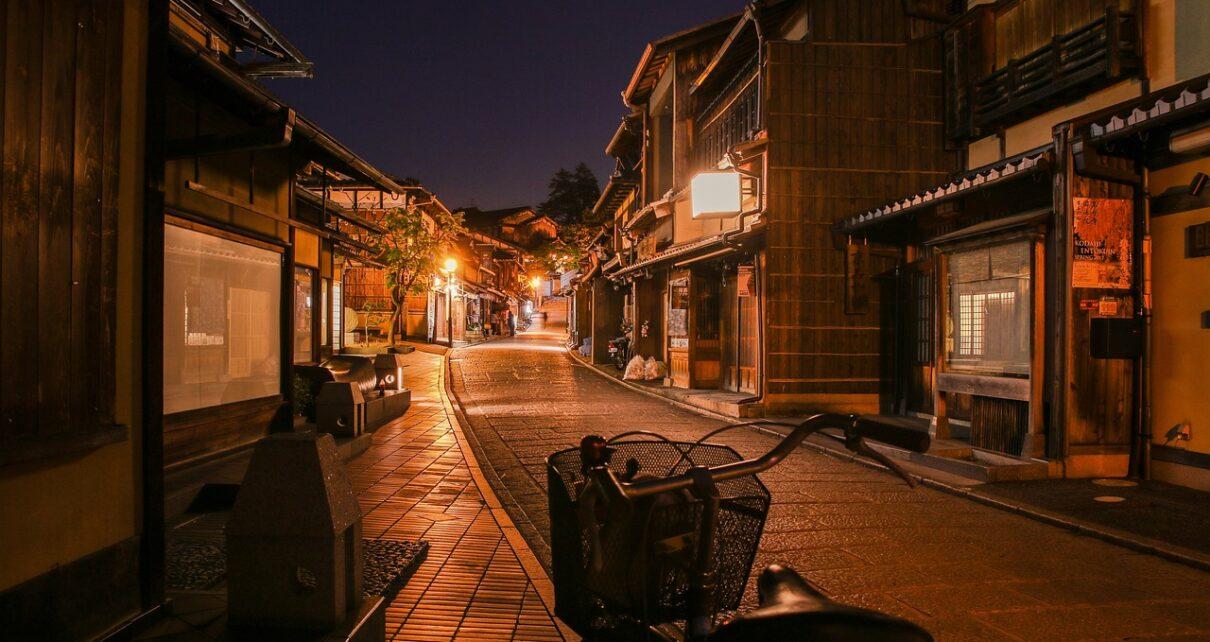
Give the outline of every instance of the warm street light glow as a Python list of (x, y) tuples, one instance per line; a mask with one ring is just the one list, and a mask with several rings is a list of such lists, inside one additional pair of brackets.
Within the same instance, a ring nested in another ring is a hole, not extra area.
[(697, 219), (722, 218), (734, 216), (741, 212), (741, 175), (734, 171), (708, 171), (697, 174), (692, 180), (690, 189), (692, 218)]
[(531, 288), (537, 289), (541, 284), (541, 278), (537, 276), (533, 276), (530, 281)]
[(443, 261), (442, 271), (449, 273), (453, 273), (457, 268), (457, 263), (456, 259), (452, 257), (448, 257)]

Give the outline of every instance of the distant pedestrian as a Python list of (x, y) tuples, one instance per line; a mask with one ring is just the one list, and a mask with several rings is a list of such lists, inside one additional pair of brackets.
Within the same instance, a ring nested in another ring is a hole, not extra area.
[(510, 308), (507, 312), (507, 323), (509, 330), (509, 336), (515, 336), (516, 332), (516, 318), (514, 314)]

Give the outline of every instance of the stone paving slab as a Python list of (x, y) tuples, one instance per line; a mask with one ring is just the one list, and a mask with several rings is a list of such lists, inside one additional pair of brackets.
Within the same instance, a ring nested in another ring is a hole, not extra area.
[(494, 515), (491, 504), (499, 505), (489, 487), (485, 494), (476, 483), (477, 466), (465, 456), (442, 387), (442, 357), (419, 351), (407, 355), (406, 385), (412, 388), (413, 404), (405, 416), (375, 431), (371, 448), (348, 463), (349, 474), (363, 511), (364, 534), (367, 538), (425, 540), (431, 545), (426, 560), (387, 608), (387, 639), (403, 641), (476, 640), (568, 640), (539, 593), (548, 583), (539, 565), (524, 563), (532, 557), (520, 536), (508, 537), (507, 514)]
[[(775, 561), (789, 564), (841, 601), (893, 613), (921, 623), (940, 640), (1210, 639), (1210, 574), (928, 488), (910, 490), (890, 474), (803, 448), (763, 478), (773, 494), (773, 504), (754, 570)], [(543, 563), (549, 565), (544, 458), (556, 450), (575, 446), (584, 434), (609, 435), (632, 429), (651, 429), (673, 438), (694, 439), (723, 424), (608, 381), (565, 354), (559, 334), (532, 332), (451, 353), (452, 388), (470, 424), (468, 436), (484, 463), (484, 473)], [(743, 428), (719, 438), (747, 456), (761, 454), (776, 443), (770, 435)], [(751, 581), (744, 600), (755, 601)]]

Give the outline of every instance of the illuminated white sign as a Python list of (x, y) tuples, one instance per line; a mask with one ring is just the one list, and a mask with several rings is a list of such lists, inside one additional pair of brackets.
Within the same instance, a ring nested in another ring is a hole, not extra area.
[(733, 171), (710, 171), (700, 173), (692, 179), (690, 189), (692, 218), (697, 219), (725, 218), (737, 215), (741, 212), (741, 175)]

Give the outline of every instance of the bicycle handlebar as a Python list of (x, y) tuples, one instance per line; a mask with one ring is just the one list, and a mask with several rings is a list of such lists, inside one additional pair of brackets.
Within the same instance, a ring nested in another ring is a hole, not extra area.
[[(846, 447), (864, 454), (873, 454), (860, 440), (865, 437), (902, 448), (922, 453), (928, 450), (930, 443), (929, 434), (909, 427), (892, 418), (825, 413), (812, 416), (800, 424), (775, 447), (760, 457), (716, 466), (706, 469), (711, 479), (716, 482), (757, 474), (775, 466), (811, 435), (825, 428), (844, 429)], [(598, 467), (608, 474), (593, 476), (606, 487), (609, 494), (629, 500), (690, 488), (701, 473), (688, 472), (662, 478), (623, 483), (605, 467)], [(902, 476), (903, 472), (883, 457), (877, 455), (877, 459)]]

